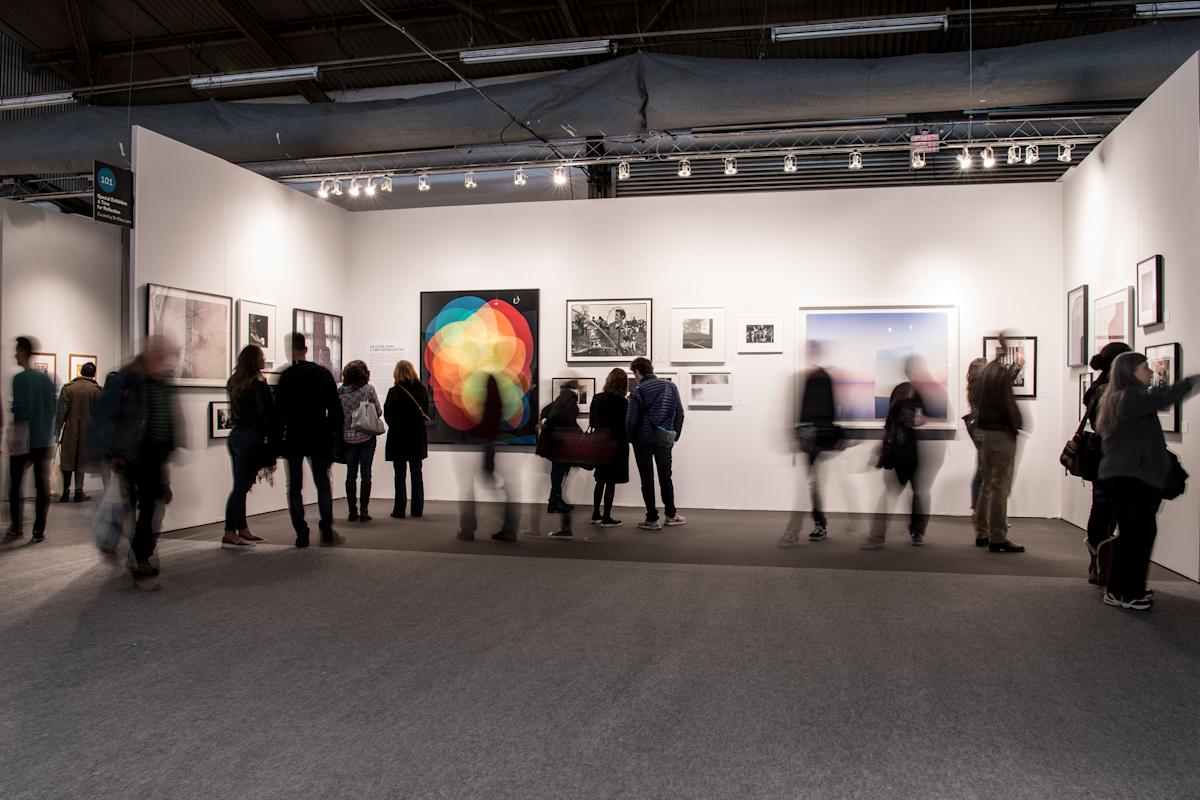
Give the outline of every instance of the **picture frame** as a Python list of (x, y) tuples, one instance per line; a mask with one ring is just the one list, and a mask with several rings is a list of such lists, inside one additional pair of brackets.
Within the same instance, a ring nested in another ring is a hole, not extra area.
[(1085, 284), (1070, 290), (1067, 294), (1067, 366), (1072, 367), (1086, 366), (1089, 360), (1088, 343), (1088, 334), (1089, 308), (1088, 303), (1089, 287)]
[(276, 306), (240, 298), (237, 302), (237, 314), (235, 358), (245, 346), (253, 344), (261, 348), (264, 355), (266, 372), (273, 372), (279, 359), (277, 354), (281, 339), (276, 320)]
[[(679, 373), (676, 371), (656, 371), (655, 376), (661, 379), (672, 383), (679, 387)], [(630, 391), (636, 385), (637, 381), (636, 377), (632, 371), (626, 370)]]
[(649, 298), (630, 299), (566, 299), (566, 362), (571, 363), (628, 363), (639, 357), (652, 359), (653, 339), (653, 300)]
[(671, 340), (670, 361), (674, 363), (723, 364), (726, 360), (725, 307), (692, 306), (687, 307), (672, 307), (671, 312)]
[(329, 370), (337, 382), (341, 382), (343, 362), (343, 318), (339, 315), (305, 309), (293, 308), (292, 330), (305, 336), (308, 349), (308, 359)]
[(573, 380), (579, 384), (578, 406), (581, 414), (590, 414), (590, 405), (596, 394), (596, 377), (557, 377), (551, 379), (551, 395), (550, 402), (557, 398), (561, 392), (562, 385), (568, 381)]
[(1005, 346), (1001, 348), (1001, 336), (984, 336), (983, 341), (983, 357), (990, 361), (998, 359), (1006, 365), (1013, 364), (1018, 353), (1023, 353), (1025, 360), (1024, 366), (1014, 379), (1013, 386), (1013, 396), (1019, 398), (1037, 398), (1037, 336), (1004, 336)]
[(1090, 322), (1090, 332), (1092, 343), (1092, 353), (1099, 353), (1104, 346), (1112, 342), (1122, 342), (1133, 348), (1135, 344), (1133, 287), (1128, 286), (1093, 300)]
[(729, 370), (697, 370), (688, 373), (686, 381), (686, 395), (689, 408), (732, 408), (734, 404), (734, 381), (733, 372)]
[(224, 386), (233, 367), (232, 336), (233, 301), (232, 297), (147, 283), (146, 332), (148, 336), (162, 335), (173, 341), (180, 349), (179, 365), (172, 381), (175, 385), (218, 388)]
[(229, 438), (233, 429), (231, 410), (231, 405), (229, 401), (209, 401), (209, 439), (220, 439)]
[[(1182, 347), (1178, 342), (1145, 347), (1145, 355), (1153, 377), (1151, 388), (1169, 387), (1182, 378)], [(1171, 408), (1158, 412), (1160, 424), (1164, 433), (1179, 433), (1181, 426), (1181, 417), (1182, 403), (1176, 403)]]
[(100, 379), (99, 362), (98, 356), (93, 355), (70, 353), (68, 361), (68, 380), (73, 380), (81, 376), (81, 368), (87, 363), (92, 363), (97, 367), (96, 378)]
[(1142, 328), (1162, 324), (1164, 315), (1164, 300), (1162, 290), (1164, 261), (1162, 255), (1156, 255), (1138, 262), (1135, 285), (1137, 293), (1137, 326)]
[(1091, 372), (1084, 372), (1079, 375), (1079, 421), (1082, 421), (1087, 414), (1088, 410), (1085, 401), (1085, 396), (1093, 381), (1093, 376)]
[(36, 351), (31, 353), (29, 363), (29, 369), (35, 370), (47, 374), (50, 379), (57, 384), (57, 355), (54, 353)]
[(768, 316), (739, 316), (736, 332), (738, 354), (763, 353), (784, 353), (784, 328), (782, 315), (770, 315)]

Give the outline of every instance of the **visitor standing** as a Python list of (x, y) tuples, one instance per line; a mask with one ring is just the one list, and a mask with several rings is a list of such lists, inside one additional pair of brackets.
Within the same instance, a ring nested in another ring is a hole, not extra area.
[(88, 448), (89, 432), (93, 410), (102, 390), (95, 380), (96, 365), (89, 361), (81, 366), (80, 375), (67, 384), (60, 393), (55, 428), (59, 433), (59, 459), (63, 482), (63, 491), (59, 502), (71, 501), (70, 489), (73, 475), (75, 480), (74, 502), (83, 502), (92, 499), (84, 493), (84, 475), (98, 471), (98, 467)]
[(356, 425), (355, 414), (364, 403), (374, 409), (376, 418), (381, 419), (384, 413), (374, 386), (369, 383), (370, 373), (366, 363), (360, 360), (353, 360), (343, 368), (343, 382), (338, 391), (343, 417), (343, 435), (346, 470), (345, 490), (349, 512), (348, 521), (370, 522), (369, 505), (372, 487), (373, 463), (376, 450), (378, 433)]
[(885, 486), (869, 537), (863, 545), (863, 549), (876, 549), (883, 546), (886, 538), (887, 514), (893, 496), (909, 485), (913, 491), (909, 529), (911, 545), (923, 546), (929, 511), (928, 487), (922, 481), (916, 428), (924, 424), (924, 405), (923, 398), (912, 382), (906, 381), (896, 386), (890, 395), (888, 416), (885, 421), (883, 440), (877, 467), (894, 474), (894, 482), (886, 473), (884, 477)]
[(626, 420), (627, 435), (632, 443), (646, 509), (646, 518), (637, 527), (644, 530), (661, 530), (662, 526), (656, 504), (654, 478), (657, 471), (667, 526), (684, 525), (687, 519), (676, 510), (672, 474), (673, 447), (681, 435), (684, 419), (684, 411), (677, 387), (671, 382), (658, 378), (649, 359), (642, 357), (633, 360), (630, 367), (638, 382), (630, 394)]
[(10, 527), (4, 541), (13, 541), (23, 536), (23, 483), (26, 470), (32, 466), (36, 494), (35, 515), (32, 532), (32, 543), (44, 542), (50, 499), (48, 467), (54, 445), (55, 401), (54, 384), (46, 372), (30, 367), (35, 342), (29, 337), (17, 337), (14, 356), (21, 371), (13, 376), (11, 398), (13, 419), (10, 431), (10, 485), (9, 490), (10, 512)]
[(964, 417), (964, 422), (968, 434), (976, 450), (976, 461), (970, 488), (970, 503), (973, 525), (975, 521), (979, 494), (982, 484), (982, 473), (980, 467), (980, 439), (978, 425), (978, 402), (981, 380), (983, 371), (987, 364), (987, 358), (975, 358), (970, 362), (966, 376), (968, 412)]
[(1016, 402), (1012, 387), (1025, 362), (1023, 354), (1018, 352), (1008, 364), (999, 355), (1006, 350), (1006, 338), (1001, 334), (998, 356), (987, 364), (981, 375), (977, 424), (980, 438), (979, 456), (982, 481), (978, 498), (975, 526), (977, 546), (986, 545), (991, 553), (1022, 553), (1026, 548), (1008, 541), (1007, 505), (1013, 482), (1018, 434), (1022, 427), (1022, 416)]
[[(1105, 483), (1098, 479), (1092, 482), (1092, 503), (1088, 519), (1086, 540), (1089, 552), (1088, 582), (1100, 586), (1107, 585), (1112, 563), (1117, 522), (1113, 500), (1105, 488)], [(1102, 400), (1109, 385), (1112, 365), (1118, 356), (1132, 350), (1125, 342), (1109, 342), (1091, 359), (1090, 366), (1099, 373), (1085, 394), (1083, 400), (1086, 410), (1086, 417), (1093, 431), (1099, 433), (1099, 419)]]
[(233, 549), (246, 547), (264, 540), (249, 529), (246, 517), (246, 499), (262, 470), (274, 470), (276, 459), (275, 414), (273, 395), (262, 374), (266, 364), (262, 350), (257, 345), (247, 345), (239, 354), (236, 367), (226, 386), (233, 428), (227, 441), (232, 471), (232, 488), (227, 501), (222, 547)]
[(282, 426), (282, 450), (286, 463), (288, 506), (298, 548), (308, 547), (310, 530), (305, 519), (303, 500), (303, 462), (308, 459), (318, 497), (320, 543), (327, 546), (344, 543), (344, 539), (334, 531), (330, 470), (333, 459), (335, 437), (340, 438), (343, 430), (343, 413), (336, 382), (328, 369), (307, 360), (308, 348), (303, 334), (295, 333), (291, 335), (292, 364), (283, 372), (276, 390), (277, 413)]
[(624, 369), (614, 368), (607, 377), (601, 393), (594, 397), (590, 405), (589, 420), (594, 435), (611, 437), (614, 445), (613, 458), (607, 463), (596, 466), (594, 472), (595, 484), (591, 522), (603, 529), (621, 526), (621, 521), (613, 518), (611, 514), (617, 485), (629, 483), (629, 446), (626, 420), (628, 409), (628, 376)]
[(1102, 448), (1099, 476), (1113, 502), (1118, 530), (1111, 570), (1103, 600), (1106, 604), (1133, 610), (1146, 610), (1152, 607), (1153, 595), (1147, 591), (1147, 579), (1151, 554), (1157, 533), (1156, 516), (1168, 487), (1178, 476), (1179, 464), (1167, 448), (1158, 413), (1180, 402), (1200, 388), (1200, 375), (1189, 376), (1168, 387), (1150, 388), (1153, 376), (1144, 354), (1129, 352), (1117, 356), (1110, 370), (1110, 384), (1101, 402), (1099, 420)]
[[(384, 405), (384, 417), (388, 427), (385, 449), (386, 459), (394, 464), (394, 503), (391, 518), (405, 519), (407, 506), (411, 497), (411, 506), (407, 509), (414, 519), (423, 516), (424, 496), (422, 463), (428, 454), (428, 439), (427, 426), (430, 421), (428, 392), (420, 382), (413, 364), (405, 359), (396, 363), (393, 374), (394, 384), (388, 393)], [(411, 484), (411, 496), (406, 492), (406, 470)]]
[[(823, 453), (844, 447), (844, 439), (841, 429), (835, 425), (836, 405), (831, 375), (820, 364), (822, 349), (820, 341), (808, 341), (806, 352), (811, 367), (805, 375), (803, 391), (797, 418), (796, 433), (799, 449), (807, 458), (807, 475), (814, 528), (808, 537), (810, 541), (822, 541), (828, 537), (827, 518), (823, 511), (819, 472), (819, 461)], [(798, 543), (800, 529), (803, 523), (803, 512), (795, 511), (781, 540), (780, 545), (793, 545)]]
[(541, 425), (537, 441), (536, 454), (551, 461), (551, 480), (547, 512), (560, 514), (560, 527), (548, 534), (551, 539), (573, 539), (571, 515), (575, 507), (566, 502), (564, 496), (564, 484), (571, 468), (565, 457), (563, 437), (572, 433), (578, 434), (583, 433), (578, 424), (579, 407), (578, 402), (578, 381), (568, 380), (562, 384), (559, 396), (542, 410), (539, 416)]

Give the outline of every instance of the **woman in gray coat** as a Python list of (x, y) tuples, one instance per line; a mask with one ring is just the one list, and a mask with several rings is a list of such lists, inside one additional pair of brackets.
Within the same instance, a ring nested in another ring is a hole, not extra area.
[(1134, 610), (1146, 610), (1152, 606), (1152, 597), (1146, 586), (1150, 558), (1157, 532), (1156, 518), (1172, 468), (1172, 462), (1157, 414), (1192, 394), (1200, 383), (1200, 376), (1190, 376), (1168, 387), (1150, 388), (1153, 376), (1145, 356), (1135, 351), (1119, 355), (1111, 368), (1110, 386), (1101, 403), (1098, 428), (1102, 438), (1102, 454), (1099, 476), (1112, 500), (1119, 532), (1104, 600), (1106, 604)]

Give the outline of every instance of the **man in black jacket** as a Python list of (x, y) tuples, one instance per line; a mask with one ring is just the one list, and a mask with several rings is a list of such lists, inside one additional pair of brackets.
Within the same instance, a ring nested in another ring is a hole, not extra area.
[[(818, 364), (821, 354), (820, 343), (814, 340), (807, 343), (807, 358), (812, 368), (807, 372), (797, 420), (796, 433), (800, 451), (807, 457), (808, 467), (807, 474), (811, 500), (814, 528), (809, 537), (809, 541), (822, 541), (828, 537), (827, 519), (823, 511), (819, 480), (818, 461), (824, 451), (840, 448), (843, 444), (840, 429), (834, 424), (836, 411), (832, 380), (828, 372)], [(779, 545), (795, 545), (799, 539), (799, 530), (803, 522), (803, 512), (795, 511)]]
[(281, 427), (282, 452), (286, 461), (288, 504), (290, 516), (296, 535), (295, 545), (301, 549), (309, 544), (309, 528), (305, 518), (302, 495), (303, 485), (303, 460), (308, 459), (318, 496), (319, 523), (322, 545), (340, 544), (345, 540), (334, 532), (330, 469), (333, 461), (335, 440), (341, 437), (344, 418), (335, 380), (328, 369), (306, 360), (308, 351), (304, 335), (297, 333), (291, 335), (292, 364), (282, 375), (276, 390), (276, 407)]
[(1020, 553), (1026, 549), (1008, 540), (1007, 505), (1012, 486), (1018, 435), (1023, 423), (1021, 413), (1016, 403), (1012, 387), (1025, 363), (1023, 352), (1009, 354), (1007, 342), (1002, 333), (994, 358), (984, 368), (980, 381), (977, 429), (980, 437), (979, 458), (982, 483), (977, 503), (975, 528), (977, 546), (987, 546), (991, 552)]

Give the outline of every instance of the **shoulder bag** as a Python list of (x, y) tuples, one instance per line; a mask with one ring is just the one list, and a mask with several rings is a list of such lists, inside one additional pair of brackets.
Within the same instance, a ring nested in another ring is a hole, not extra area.
[(1066, 443), (1060, 457), (1060, 462), (1070, 474), (1092, 482), (1097, 481), (1101, 456), (1101, 436), (1097, 433), (1085, 430), (1088, 421), (1086, 416), (1081, 421), (1072, 439)]
[(1186, 489), (1186, 482), (1189, 475), (1174, 452), (1168, 450), (1170, 465), (1166, 482), (1163, 488), (1163, 499), (1172, 500), (1182, 495)]

